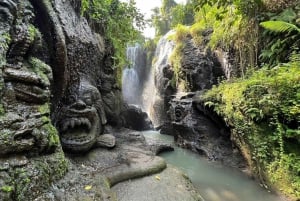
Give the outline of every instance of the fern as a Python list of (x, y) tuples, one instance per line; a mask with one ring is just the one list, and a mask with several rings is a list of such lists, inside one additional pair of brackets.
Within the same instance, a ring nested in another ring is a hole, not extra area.
[(264, 28), (274, 32), (285, 32), (298, 31), (300, 34), (300, 28), (299, 28), (295, 25), (287, 22), (281, 21), (264, 21), (266, 22), (261, 22), (260, 25), (264, 27)]

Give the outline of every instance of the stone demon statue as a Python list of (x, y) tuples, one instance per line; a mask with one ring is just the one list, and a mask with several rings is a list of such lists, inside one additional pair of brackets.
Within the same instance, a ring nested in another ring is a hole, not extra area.
[(28, 200), (49, 186), (54, 180), (62, 177), (66, 171), (67, 165), (62, 149), (70, 152), (83, 153), (96, 146), (110, 148), (115, 146), (115, 138), (111, 135), (103, 133), (105, 124), (116, 125), (120, 124), (121, 100), (120, 90), (117, 86), (111, 60), (112, 48), (105, 41), (99, 32), (92, 30), (85, 18), (80, 15), (80, 1), (73, 0), (0, 0), (0, 198), (4, 200)]

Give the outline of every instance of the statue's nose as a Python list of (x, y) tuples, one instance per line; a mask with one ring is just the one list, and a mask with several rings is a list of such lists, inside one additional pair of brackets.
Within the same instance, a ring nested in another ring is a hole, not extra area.
[(78, 100), (73, 104), (72, 104), (71, 108), (73, 109), (80, 110), (86, 109), (86, 105), (84, 101), (80, 100)]

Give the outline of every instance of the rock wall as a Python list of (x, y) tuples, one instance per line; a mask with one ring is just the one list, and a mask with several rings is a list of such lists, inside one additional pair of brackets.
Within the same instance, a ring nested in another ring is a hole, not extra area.
[[(179, 72), (175, 72), (174, 68), (169, 60), (171, 54), (176, 44), (168, 39), (170, 33), (162, 38), (158, 44), (157, 55), (158, 57), (155, 66), (156, 71), (155, 78), (157, 97), (152, 108), (154, 112), (155, 116), (151, 115), (154, 121), (154, 125), (159, 129), (161, 133), (174, 135), (176, 143), (180, 146), (190, 149), (203, 155), (212, 160), (219, 160), (230, 166), (241, 167), (245, 166), (243, 159), (235, 146), (231, 143), (229, 130), (223, 121), (216, 116), (212, 111), (207, 109), (198, 97), (206, 90), (212, 88), (213, 85), (217, 84), (219, 80), (225, 78), (230, 74), (228, 66), (224, 66), (225, 62), (220, 62), (221, 57), (209, 49), (206, 45), (209, 40), (211, 30), (207, 30), (202, 33), (204, 39), (202, 45), (195, 45), (193, 38), (189, 35), (182, 41), (183, 47), (180, 51), (180, 67)], [(178, 74), (177, 81), (174, 75)]]
[(154, 74), (155, 93), (152, 102), (152, 106), (150, 112), (150, 116), (153, 123), (155, 127), (159, 127), (162, 130), (167, 130), (164, 132), (168, 132), (168, 129), (170, 121), (168, 116), (166, 112), (169, 107), (169, 103), (172, 94), (174, 94), (176, 90), (172, 84), (172, 77), (175, 75), (171, 68), (171, 65), (168, 58), (169, 58), (172, 52), (175, 45), (173, 41), (169, 40), (168, 37), (174, 32), (170, 30), (170, 32), (160, 39), (159, 43), (158, 43), (154, 58), (156, 61), (153, 67), (155, 71)]
[(211, 88), (213, 84), (216, 84), (218, 79), (224, 74), (220, 64), (217, 58), (206, 46), (198, 47), (194, 44), (193, 40), (190, 35), (183, 41), (184, 45), (183, 49), (181, 51), (181, 67), (177, 73), (179, 75), (176, 81), (174, 68), (169, 60), (176, 44), (168, 38), (175, 33), (172, 30), (159, 41), (155, 55), (156, 61), (154, 65), (155, 69), (155, 85), (156, 89), (155, 98), (153, 102), (153, 108), (150, 116), (153, 121), (155, 126), (160, 128), (162, 133), (171, 133), (172, 131), (171, 119), (167, 112), (171, 106), (170, 102), (175, 96), (181, 92), (198, 91)]
[(80, 15), (80, 1), (50, 0), (0, 0), (0, 123), (0, 200), (32, 200), (51, 185), (51, 183), (63, 176), (67, 169), (67, 165), (62, 148), (67, 151), (85, 152), (94, 146), (98, 137), (103, 133), (105, 125), (121, 125), (120, 113), (123, 106), (120, 90), (117, 86), (112, 61), (113, 49), (109, 42), (104, 40), (103, 33), (91, 28), (87, 20)]
[(1, 38), (0, 47), (0, 71), (1, 92), (0, 132), (0, 196), (2, 200), (24, 200), (32, 198), (38, 195), (41, 191), (49, 186), (54, 181), (62, 177), (66, 171), (67, 165), (60, 144), (58, 132), (52, 124), (50, 118), (50, 102), (51, 94), (50, 87), (53, 80), (52, 69), (48, 62), (49, 58), (46, 52), (45, 39), (36, 23), (36, 10), (31, 1), (0, 0), (1, 29), (0, 34)]

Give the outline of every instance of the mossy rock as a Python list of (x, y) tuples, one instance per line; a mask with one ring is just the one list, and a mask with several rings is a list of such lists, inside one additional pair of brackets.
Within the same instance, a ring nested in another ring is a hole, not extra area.
[[(44, 156), (25, 159), (21, 157), (13, 157), (5, 160), (9, 165), (6, 170), (0, 171), (0, 196), (4, 198), (4, 200), (10, 201), (14, 201), (33, 200), (50, 187), (52, 183), (64, 176), (67, 170), (68, 164), (61, 149), (58, 149), (55, 153)], [(25, 160), (26, 165), (21, 163), (19, 164), (15, 163), (19, 160)]]

